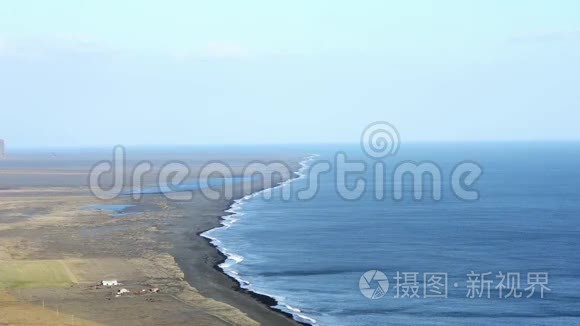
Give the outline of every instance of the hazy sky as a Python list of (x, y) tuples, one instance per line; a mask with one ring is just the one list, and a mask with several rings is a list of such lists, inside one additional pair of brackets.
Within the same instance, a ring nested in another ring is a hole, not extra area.
[(248, 1), (150, 1), (8, 0), (0, 2), (0, 138), (5, 138), (9, 147), (46, 146), (161, 144), (346, 142), (356, 141), (365, 125), (378, 119), (396, 124), (404, 140), (493, 140), (580, 139), (580, 1), (528, 0), (338, 1)]

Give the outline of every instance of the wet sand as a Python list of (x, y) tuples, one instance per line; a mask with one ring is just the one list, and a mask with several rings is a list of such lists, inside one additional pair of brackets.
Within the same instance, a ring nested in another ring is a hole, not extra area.
[[(59, 261), (70, 276), (70, 286), (42, 286), (42, 280), (31, 286), (0, 286), (0, 292), (6, 300), (0, 300), (0, 323), (25, 324), (41, 318), (48, 324), (66, 324), (70, 317), (70, 324), (97, 323), (113, 325), (174, 324), (223, 325), (297, 325), (290, 317), (269, 308), (274, 300), (242, 291), (236, 281), (225, 275), (216, 266), (225, 258), (200, 233), (219, 225), (220, 218), (231, 203), (231, 199), (209, 200), (197, 193), (188, 201), (169, 201), (161, 195), (147, 195), (135, 203), (127, 195), (104, 203), (91, 196), (86, 187), (86, 169), (96, 160), (84, 156), (82, 162), (68, 158), (46, 164), (37, 158), (25, 164), (15, 158), (0, 163), (0, 234), (0, 261), (21, 262), (39, 261), (48, 262)], [(302, 155), (262, 154), (258, 157), (251, 155), (223, 155), (225, 161), (230, 160), (234, 170), (240, 171), (245, 162), (261, 158), (267, 160), (284, 160), (295, 170)], [(112, 218), (105, 212), (82, 210), (81, 207), (96, 204), (135, 204), (134, 210), (142, 213)], [(119, 279), (130, 293), (126, 296), (114, 297), (118, 289), (95, 286), (103, 278)], [(239, 197), (248, 192), (259, 190), (259, 185), (251, 189), (235, 189), (235, 196)], [(196, 154), (194, 169), (199, 168), (204, 160)], [(27, 317), (13, 312), (31, 310)], [(160, 292), (155, 294), (148, 292), (152, 288), (159, 288)], [(166, 159), (157, 155), (156, 160), (160, 162)], [(52, 315), (55, 320), (45, 320)], [(27, 169), (18, 169), (23, 164)]]

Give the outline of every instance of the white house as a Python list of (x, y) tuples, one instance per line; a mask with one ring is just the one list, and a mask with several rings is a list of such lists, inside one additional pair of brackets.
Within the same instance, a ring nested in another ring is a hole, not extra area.
[(101, 283), (103, 286), (115, 286), (119, 285), (118, 281), (116, 280), (105, 280), (101, 281)]

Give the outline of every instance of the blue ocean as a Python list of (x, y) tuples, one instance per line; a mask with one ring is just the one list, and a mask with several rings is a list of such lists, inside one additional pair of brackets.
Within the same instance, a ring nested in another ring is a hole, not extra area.
[[(262, 193), (237, 201), (230, 210), (235, 214), (226, 218), (223, 227), (205, 233), (229, 258), (221, 267), (230, 275), (241, 281), (243, 287), (277, 298), (280, 309), (292, 314), (298, 321), (319, 325), (575, 325), (580, 323), (580, 143), (530, 143), (442, 143), (404, 144), (396, 155), (381, 159), (367, 156), (358, 145), (326, 145), (307, 149), (319, 156), (304, 162), (300, 177), (269, 191), (273, 198), (265, 199)], [(424, 162), (436, 163), (442, 173), (441, 199), (433, 200), (431, 189), (435, 183), (427, 181), (423, 198), (418, 200), (413, 197), (413, 184), (410, 180), (403, 185), (403, 199), (397, 200), (390, 194), (397, 184), (392, 175), (393, 168), (402, 162)], [(366, 188), (375, 190), (377, 182), (383, 184), (385, 197), (377, 200), (370, 190), (358, 199), (345, 199), (336, 191), (335, 155), (344, 152), (349, 160), (364, 162), (369, 170), (351, 174), (344, 183), (354, 188), (359, 177), (367, 178)], [(476, 162), (484, 172), (470, 187), (478, 192), (479, 200), (465, 200), (455, 195), (449, 176), (458, 164), (465, 161)], [(319, 175), (317, 193), (309, 200), (298, 199), (295, 193), (309, 186), (309, 169), (321, 162), (330, 162), (334, 170)], [(378, 182), (370, 168), (379, 161), (383, 164), (386, 172)], [(288, 201), (281, 195), (284, 187), (290, 187), (293, 196)]]

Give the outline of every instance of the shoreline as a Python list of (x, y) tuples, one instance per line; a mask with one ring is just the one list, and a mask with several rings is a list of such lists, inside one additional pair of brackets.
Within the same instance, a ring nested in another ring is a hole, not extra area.
[[(277, 303), (274, 298), (243, 289), (237, 281), (229, 276), (218, 266), (228, 258), (200, 234), (222, 225), (234, 201), (226, 199), (212, 200), (198, 193), (191, 198), (183, 197), (176, 200), (170, 200), (156, 194), (141, 197), (138, 202), (127, 196), (100, 202), (90, 195), (84, 186), (85, 178), (62, 179), (58, 173), (44, 178), (24, 179), (18, 183), (5, 179), (14, 191), (6, 190), (0, 205), (4, 211), (0, 220), (1, 245), (0, 257), (21, 264), (37, 263), (54, 264), (59, 268), (73, 270), (62, 278), (73, 287), (56, 287), (48, 284), (11, 292), (20, 305), (30, 304), (39, 305), (38, 297), (52, 309), (58, 305), (62, 313), (97, 322), (114, 325), (136, 325), (140, 324), (191, 323), (218, 325), (301, 325), (292, 315), (274, 307)], [(155, 287), (163, 290), (155, 297), (133, 295), (117, 300), (113, 290), (94, 287), (101, 279), (121, 279), (130, 291), (135, 292)], [(141, 214), (114, 218), (100, 211), (81, 209), (98, 205), (136, 205)], [(275, 157), (287, 163), (290, 167), (279, 180), (285, 182), (296, 178), (303, 155)], [(249, 189), (234, 187), (234, 198), (243, 198), (245, 194), (261, 191), (257, 183)], [(235, 173), (240, 173), (240, 163), (250, 158), (233, 156)], [(42, 169), (49, 164), (44, 161), (33, 161), (30, 165)], [(193, 165), (193, 169), (200, 169), (200, 165)]]
[[(207, 235), (208, 232), (229, 226), (224, 224), (229, 216), (233, 216), (238, 215), (241, 208), (236, 206), (266, 191), (271, 191), (278, 188), (286, 186), (307, 176), (302, 172), (308, 168), (308, 163), (318, 157), (318, 154), (310, 154), (298, 163), (301, 166), (295, 171), (293, 171), (293, 176), (269, 188), (260, 189), (249, 194), (236, 199), (230, 200), (227, 208), (222, 212), (225, 214), (219, 217), (219, 225), (210, 229), (198, 232), (197, 235), (206, 240), (208, 244), (216, 250), (221, 259), (214, 264), (213, 268), (217, 271), (226, 276), (236, 284), (234, 290), (250, 297), (265, 305), (271, 310), (291, 319), (295, 322), (301, 325), (310, 326), (316, 325), (317, 321), (310, 317), (298, 314), (300, 310), (295, 315), (276, 306), (285, 305), (291, 311), (291, 306), (279, 301), (274, 297), (270, 295), (257, 292), (251, 289), (243, 286), (246, 282), (229, 274), (222, 265), (235, 254), (227, 252), (225, 248), (219, 246), (216, 242), (220, 244), (220, 240)], [(301, 320), (310, 320), (310, 323)], [(236, 262), (230, 266), (237, 264)], [(299, 320), (296, 317), (303, 319)]]
[[(293, 315), (275, 307), (280, 303), (276, 299), (267, 295), (261, 294), (242, 287), (240, 281), (229, 275), (225, 271), (220, 265), (224, 263), (228, 258), (228, 257), (219, 250), (219, 248), (211, 243), (212, 240), (201, 235), (201, 234), (213, 229), (208, 229), (210, 230), (203, 231), (197, 234), (199, 236), (207, 240), (207, 243), (215, 249), (217, 253), (222, 259), (213, 265), (214, 269), (227, 277), (236, 284), (234, 291), (241, 293), (254, 299), (260, 303), (265, 305), (271, 310), (276, 313), (282, 314), (284, 316), (291, 319), (295, 322), (301, 325), (308, 326), (312, 326), (314, 325), (305, 323), (295, 320)], [(220, 222), (224, 219), (220, 218)]]

